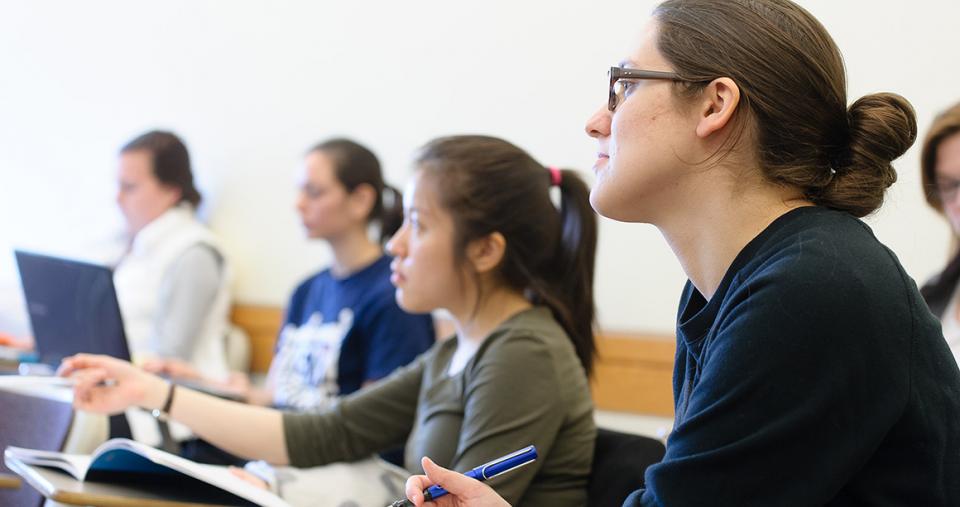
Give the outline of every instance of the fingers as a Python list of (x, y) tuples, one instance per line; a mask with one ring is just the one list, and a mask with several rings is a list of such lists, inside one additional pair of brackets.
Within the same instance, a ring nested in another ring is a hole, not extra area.
[[(424, 470), (430, 481), (434, 484), (438, 484), (451, 493), (456, 493), (462, 491), (456, 487), (462, 488), (468, 486), (470, 479), (458, 473), (446, 469), (438, 465), (427, 457), (423, 457), (421, 461)], [(449, 485), (455, 489), (450, 489)]]
[(261, 489), (268, 490), (270, 489), (266, 481), (259, 477), (243, 469), (233, 466), (227, 468), (232, 475), (248, 483)]
[(416, 507), (421, 507), (424, 501), (422, 491), (433, 484), (425, 475), (415, 475), (408, 478), (406, 482), (405, 491), (406, 497), (413, 502)]
[[(472, 500), (479, 498), (484, 501), (475, 505), (486, 505), (485, 502), (498, 499), (491, 489), (486, 491), (481, 483), (471, 478), (457, 472), (449, 470), (438, 465), (427, 457), (422, 457), (421, 464), (427, 476), (417, 475), (409, 477), (405, 486), (406, 497), (417, 507), (424, 506), (423, 490), (433, 485), (439, 485), (461, 502), (472, 504)], [(425, 505), (434, 505), (432, 502)]]
[(189, 363), (178, 359), (174, 359), (167, 362), (166, 366), (167, 372), (170, 375), (182, 378), (196, 380), (202, 380), (202, 375)]
[(57, 374), (64, 377), (71, 376), (74, 372), (88, 368), (95, 367), (103, 367), (109, 362), (109, 358), (106, 356), (87, 354), (78, 354), (64, 359), (58, 369)]
[(139, 366), (146, 371), (157, 374), (162, 372), (165, 368), (165, 364), (163, 360), (157, 359), (147, 359)]
[(99, 391), (109, 378), (109, 374), (106, 370), (98, 368), (90, 368), (78, 371), (70, 377), (74, 382), (74, 404), (79, 408), (84, 408), (93, 404)]
[(102, 368), (88, 368), (75, 372), (70, 378), (77, 388), (85, 389), (105, 383), (109, 377), (109, 372)]
[(68, 357), (63, 359), (57, 370), (56, 375), (66, 377), (70, 375), (76, 368), (74, 361), (74, 357)]
[[(423, 468), (428, 475), (415, 475), (408, 478), (405, 487), (405, 492), (408, 499), (413, 502), (415, 506), (419, 507), (424, 504), (423, 490), (435, 484), (439, 484), (450, 493), (456, 494), (460, 492), (458, 478), (462, 478), (468, 481), (471, 479), (462, 476), (455, 472), (450, 471), (436, 464), (429, 457), (423, 457), (421, 461)], [(447, 488), (448, 484), (452, 485), (454, 489)]]

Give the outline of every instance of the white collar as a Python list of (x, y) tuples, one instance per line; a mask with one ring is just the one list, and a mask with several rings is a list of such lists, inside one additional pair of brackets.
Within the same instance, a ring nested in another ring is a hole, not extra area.
[(149, 223), (134, 236), (131, 246), (131, 252), (142, 251), (146, 249), (150, 249), (155, 245), (162, 241), (165, 236), (171, 231), (175, 230), (194, 220), (194, 211), (192, 206), (187, 203), (183, 203), (167, 210), (161, 215)]

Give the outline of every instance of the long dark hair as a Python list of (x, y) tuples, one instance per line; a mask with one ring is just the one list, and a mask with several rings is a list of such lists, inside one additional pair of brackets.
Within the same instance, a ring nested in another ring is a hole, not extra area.
[[(456, 226), (455, 253), (462, 260), (467, 243), (497, 231), (506, 239), (506, 250), (498, 270), (499, 275), (510, 287), (524, 292), (532, 302), (546, 305), (571, 339), (585, 371), (590, 374), (596, 351), (593, 332), (595, 314), (593, 284), (597, 230), (597, 219), (589, 203), (589, 187), (571, 170), (556, 170), (552, 173), (523, 150), (504, 140), (483, 136), (455, 136), (436, 139), (428, 143), (419, 154), (416, 165), (437, 187), (440, 204), (452, 214)], [(550, 198), (551, 183), (556, 177), (560, 194), (559, 211)]]
[(181, 193), (180, 202), (187, 202), (195, 208), (200, 204), (202, 197), (194, 183), (189, 154), (186, 147), (180, 138), (171, 132), (155, 130), (144, 133), (130, 141), (121, 148), (120, 153), (135, 151), (144, 151), (150, 154), (152, 160), (153, 172), (158, 181), (167, 186), (179, 189)]
[(367, 218), (368, 222), (378, 220), (380, 228), (380, 243), (382, 244), (400, 228), (403, 219), (402, 196), (394, 187), (387, 185), (384, 181), (379, 161), (372, 151), (356, 142), (345, 138), (333, 138), (314, 145), (307, 153), (321, 151), (333, 160), (335, 176), (348, 192), (353, 192), (359, 185), (366, 184), (373, 188), (375, 195), (375, 201)]

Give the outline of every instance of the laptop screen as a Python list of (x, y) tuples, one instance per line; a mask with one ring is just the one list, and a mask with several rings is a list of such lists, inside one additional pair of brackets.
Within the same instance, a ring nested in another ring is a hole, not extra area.
[(25, 299), (37, 351), (41, 362), (56, 366), (64, 357), (82, 352), (108, 355), (129, 360), (129, 352), (113, 282), (112, 271), (107, 267), (71, 260), (22, 251), (15, 251)]

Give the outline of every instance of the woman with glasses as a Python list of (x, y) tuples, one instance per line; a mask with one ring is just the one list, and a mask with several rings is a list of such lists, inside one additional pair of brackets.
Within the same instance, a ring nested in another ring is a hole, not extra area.
[[(939, 115), (934, 122), (924, 143), (921, 158), (921, 175), (927, 201), (931, 207), (946, 217), (952, 228), (955, 239), (960, 233), (960, 202), (957, 197), (960, 186), (960, 104), (956, 104)], [(927, 282), (921, 289), (921, 293), (933, 313), (940, 318), (944, 335), (956, 359), (960, 361), (960, 295), (957, 289), (960, 284), (960, 255), (956, 255), (947, 265), (942, 272)]]
[[(909, 148), (917, 134), (914, 113), (906, 99), (886, 92), (864, 96), (848, 107), (843, 61), (835, 44), (818, 20), (788, 0), (669, 0), (658, 6), (625, 63), (612, 70), (609, 103), (588, 120), (586, 131), (598, 142), (597, 179), (590, 201), (600, 214), (621, 221), (651, 223), (659, 228), (689, 277), (679, 304), (675, 374), (675, 422), (663, 460), (645, 471), (645, 486), (625, 499), (624, 506), (682, 505), (960, 505), (960, 374), (933, 316), (894, 255), (859, 218), (876, 211), (897, 175), (890, 162)], [(422, 489), (435, 481), (453, 493), (428, 506), (505, 506), (487, 486), (424, 461), (427, 475), (410, 478), (406, 494), (417, 505), (423, 505)]]

